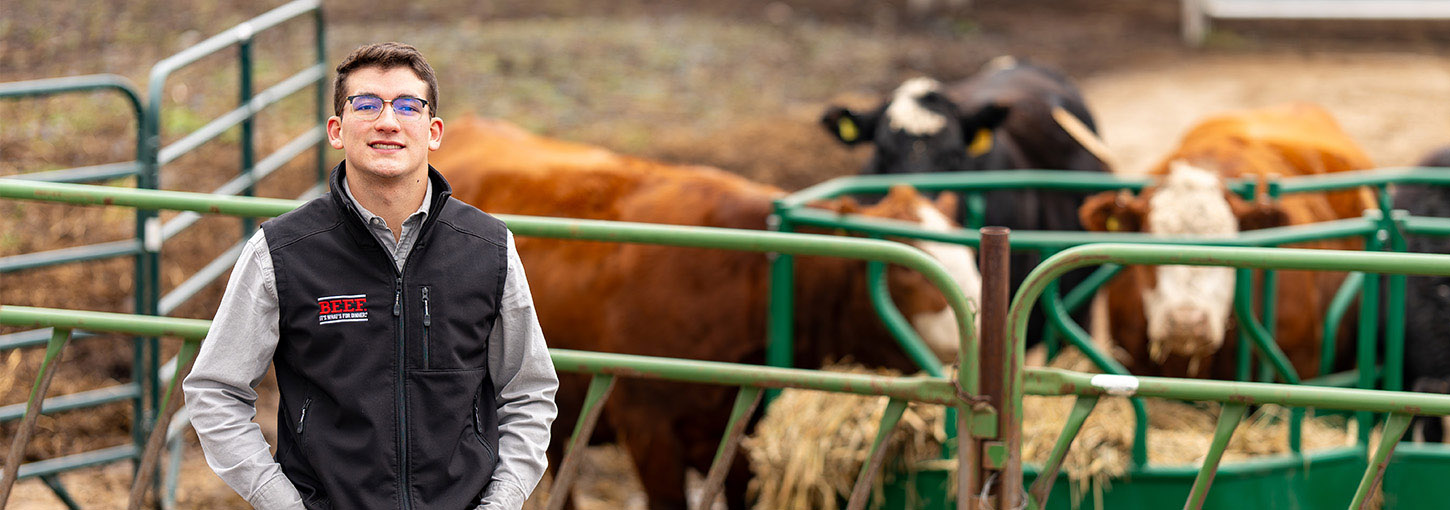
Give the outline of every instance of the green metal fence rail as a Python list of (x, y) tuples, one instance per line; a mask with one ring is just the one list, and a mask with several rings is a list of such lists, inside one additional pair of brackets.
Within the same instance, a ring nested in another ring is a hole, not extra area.
[[(126, 162), (18, 175), (5, 179), (67, 183), (135, 176), (138, 189), (159, 189), (161, 168), (232, 129), (239, 128), (240, 175), (212, 192), (249, 195), (257, 182), (315, 146), (318, 182), (323, 182), (325, 147), (324, 120), (330, 112), (325, 96), (328, 85), (321, 4), (319, 0), (297, 0), (274, 9), (159, 62), (149, 71), (148, 100), (145, 104), (127, 79), (113, 75), (96, 75), (0, 84), (0, 98), (40, 96), (95, 90), (117, 90), (127, 98), (137, 119), (136, 160)], [(186, 212), (162, 224), (152, 210), (137, 210), (135, 239), (0, 258), (0, 274), (61, 264), (125, 256), (135, 256), (134, 310), (148, 314), (169, 314), (229, 270), (253, 226), (250, 219), (243, 219), (243, 239), (201, 270), (163, 296), (160, 279), (160, 257), (163, 243), (195, 224), (201, 215)], [(166, 81), (173, 73), (205, 57), (234, 46), (238, 48), (240, 106), (166, 146), (162, 146), (162, 113)], [(159, 349), (155, 338), (138, 339), (133, 365), (136, 382), (54, 398), (44, 406), (48, 409), (72, 409), (131, 399), (136, 417), (133, 440), (140, 445), (160, 410)], [(253, 40), (257, 34), (309, 13), (313, 21), (315, 57), (313, 64), (261, 92), (254, 91)], [(267, 107), (310, 86), (316, 101), (315, 125), (265, 157), (258, 158), (252, 120)], [(52, 343), (53, 335), (43, 329), (0, 335), (0, 350)], [(42, 460), (57, 472), (93, 463), (99, 457), (82, 454), (70, 459)], [(57, 478), (45, 478), (68, 507), (77, 508)], [(0, 420), (19, 419), (25, 410), (22, 405), (0, 408)], [(138, 452), (124, 452), (118, 449), (101, 456), (108, 461), (137, 458)], [(90, 336), (90, 332), (76, 331), (75, 338)], [(321, 184), (307, 193), (317, 194)], [(168, 507), (173, 503), (168, 497), (163, 503)]]
[[(1444, 415), (1450, 411), (1450, 398), (1436, 395), (1273, 384), (1182, 380), (1165, 378), (1075, 374), (1052, 369), (1026, 368), (1024, 375), (1005, 381), (1011, 397), (999, 411), (1020, 423), (1022, 394), (1079, 395), (1081, 400), (1043, 471), (1055, 474), (1079, 426), (1098, 396), (1106, 394), (1220, 402), (1223, 406), (1217, 431), (1184, 508), (1200, 508), (1212, 481), (1219, 459), (1247, 405), (1274, 404), (1390, 413), (1380, 441), (1362, 478), (1350, 508), (1360, 508), (1382, 476), (1389, 457), (1413, 415)], [(1031, 309), (1050, 283), (1072, 269), (1105, 263), (1152, 265), (1211, 265), (1250, 269), (1286, 269), (1450, 276), (1450, 256), (1442, 255), (1272, 248), (1177, 247), (1101, 244), (1072, 248), (1047, 259), (1029, 275), (1012, 303), (1010, 333), (1015, 363), (1020, 364), (1024, 353), (1026, 325)], [(1004, 487), (1021, 487), (1021, 444), (1011, 444)], [(1039, 477), (1027, 498), (1031, 508), (1042, 508), (1055, 477)], [(1023, 496), (1008, 490), (1006, 505), (1015, 509)]]
[[(1366, 211), (1362, 218), (1241, 232), (1237, 237), (1225, 239), (1162, 237), (1144, 233), (1108, 232), (1012, 231), (1012, 250), (1033, 250), (1047, 256), (1067, 248), (1090, 243), (1131, 243), (1141, 245), (1269, 247), (1313, 241), (1349, 238), (1365, 239), (1367, 251), (1404, 251), (1404, 235), (1450, 235), (1450, 219), (1414, 217), (1390, 209), (1387, 187), (1392, 184), (1450, 185), (1450, 168), (1404, 167), (1285, 178), (1269, 178), (1265, 182), (1269, 196), (1370, 186), (1378, 192), (1379, 209)], [(927, 231), (906, 223), (881, 221), (870, 218), (843, 218), (827, 211), (804, 207), (808, 202), (853, 194), (886, 192), (892, 185), (906, 183), (925, 191), (954, 190), (966, 193), (968, 205), (981, 199), (982, 191), (1025, 188), (1076, 191), (1142, 190), (1153, 178), (1066, 171), (1034, 170), (855, 176), (832, 179), (777, 200), (775, 230), (790, 231), (803, 227), (846, 229), (871, 235), (923, 239), (979, 247), (982, 235), (973, 230)], [(1374, 306), (1360, 307), (1356, 363), (1360, 366), (1351, 382), (1342, 376), (1316, 379), (1316, 383), (1333, 382), (1367, 388), (1399, 389), (1403, 358), (1403, 276), (1390, 275), (1385, 330), (1387, 348), (1382, 370), (1374, 348), (1379, 309)], [(1235, 301), (1257, 294), (1262, 306), (1255, 312), (1245, 302), (1235, 305), (1235, 318), (1242, 321), (1240, 344), (1255, 346), (1239, 350), (1239, 380), (1255, 378), (1249, 371), (1255, 351), (1265, 360), (1259, 379), (1296, 382), (1300, 379), (1272, 338), (1276, 283), (1272, 270), (1268, 270), (1256, 292), (1246, 271), (1239, 271)], [(1057, 353), (1053, 336), (1060, 335), (1090, 358), (1104, 373), (1127, 374), (1126, 370), (1092, 345), (1088, 334), (1069, 317), (1120, 269), (1118, 265), (1103, 266), (1064, 298), (1052, 287), (1043, 295), (1041, 303), (1048, 315), (1048, 353)], [(1332, 346), (1333, 335), (1355, 296), (1365, 303), (1379, 303), (1379, 275), (1369, 274), (1348, 279), (1326, 324), (1325, 346)], [(1133, 451), (1134, 465), (1147, 464), (1146, 408), (1136, 398), (1133, 402), (1139, 425)], [(771, 331), (772, 365), (789, 361), (788, 324)], [(1245, 197), (1256, 196), (1260, 183), (1253, 179), (1237, 179), (1226, 182), (1228, 188)], [(775, 260), (771, 269), (777, 274), (789, 276), (792, 262), (787, 256)], [(1297, 414), (1292, 418), (1296, 449), (1301, 417)], [(1362, 425), (1370, 425), (1371, 415), (1362, 412), (1358, 417)], [(789, 289), (772, 287), (772, 292), (789, 297)], [(1369, 426), (1360, 427), (1362, 439), (1368, 439)]]

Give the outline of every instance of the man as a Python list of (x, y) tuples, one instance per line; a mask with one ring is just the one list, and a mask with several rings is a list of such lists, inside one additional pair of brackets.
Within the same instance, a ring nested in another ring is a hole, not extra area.
[[(346, 158), (332, 170), (330, 192), (264, 224), (245, 246), (192, 372), (185, 380), (185, 397), (210, 467), (256, 508), (413, 509), (519, 509), (542, 475), (557, 383), (512, 236), (502, 222), (450, 197), (450, 185), (427, 162), (428, 151), (439, 148), (444, 130), (437, 112), (437, 86), (433, 71), (415, 47), (384, 42), (357, 49), (338, 66), (334, 87), (335, 115), (327, 121), (329, 142)], [(257, 384), (273, 361), (281, 394), (275, 461), (254, 418)]]

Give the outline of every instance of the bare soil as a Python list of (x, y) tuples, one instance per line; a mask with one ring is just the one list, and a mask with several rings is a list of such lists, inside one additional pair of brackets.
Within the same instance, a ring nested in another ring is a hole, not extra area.
[[(585, 2), (574, 0), (475, 2), (449, 0), (368, 6), (328, 0), (328, 66), (357, 45), (380, 40), (405, 40), (421, 48), (439, 72), (444, 120), (468, 114), (504, 117), (542, 133), (669, 161), (710, 164), (791, 190), (856, 171), (868, 153), (839, 146), (815, 124), (828, 103), (870, 106), (906, 78), (924, 75), (950, 80), (968, 76), (992, 56), (1013, 54), (1058, 67), (1078, 81), (1123, 172), (1136, 173), (1166, 154), (1193, 121), (1215, 112), (1293, 101), (1313, 101), (1328, 108), (1381, 166), (1407, 165), (1450, 140), (1450, 28), (1445, 22), (1220, 22), (1205, 49), (1189, 49), (1178, 42), (1178, 3), (1158, 0), (976, 0), (966, 7), (948, 0), (827, 0), (708, 2)], [(144, 0), (97, 8), (87, 1), (14, 0), (0, 19), (0, 82), (104, 72), (123, 74), (144, 88), (150, 67), (164, 57), (278, 5), (281, 1)], [(123, 102), (105, 93), (55, 99), (0, 102), (0, 175), (126, 160), (135, 156), (135, 126)], [(0, 201), (0, 256), (128, 238), (134, 223), (130, 210)], [(131, 263), (115, 260), (0, 275), (0, 303), (130, 312)], [(171, 78), (164, 89), (166, 144), (235, 106), (237, 74), (229, 50)], [(46, 416), (25, 454), (30, 461), (126, 442), (128, 405)], [(131, 379), (129, 340), (108, 337), (79, 341), (68, 350), (53, 394), (92, 389)], [(236, 220), (215, 217), (165, 245), (163, 287), (170, 290), (240, 238)], [(163, 169), (164, 188), (208, 192), (238, 171), (236, 130)], [(618, 450), (596, 449), (579, 490), (586, 508), (643, 508), (643, 501)], [(311, 59), (309, 24), (294, 22), (258, 38), (258, 89), (275, 83)], [(190, 438), (180, 495), (184, 508), (246, 508), (210, 471)], [(130, 482), (125, 464), (79, 471), (61, 477), (76, 497), (87, 506), (118, 507)], [(258, 142), (264, 153), (279, 146), (310, 122), (313, 105), (306, 93), (259, 118)], [(0, 404), (24, 403), (42, 353), (34, 348), (0, 355)], [(311, 185), (311, 157), (302, 157), (258, 188), (261, 196), (292, 197)], [(60, 507), (41, 483), (22, 481), (11, 501), (23, 509)], [(216, 283), (174, 315), (209, 319), (224, 284)], [(271, 434), (275, 408), (263, 401), (259, 422)], [(0, 442), (10, 444), (14, 423), (0, 425)]]

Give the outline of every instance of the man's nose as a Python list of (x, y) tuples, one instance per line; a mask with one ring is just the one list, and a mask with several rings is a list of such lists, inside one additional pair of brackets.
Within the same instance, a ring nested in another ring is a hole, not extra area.
[(399, 130), (401, 126), (394, 109), (391, 104), (385, 104), (377, 119), (374, 121), (375, 129), (389, 131), (395, 131)]

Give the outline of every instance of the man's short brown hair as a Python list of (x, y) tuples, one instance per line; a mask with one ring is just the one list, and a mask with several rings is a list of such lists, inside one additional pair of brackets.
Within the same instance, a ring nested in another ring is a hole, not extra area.
[(355, 70), (366, 68), (379, 68), (383, 70), (398, 68), (407, 68), (412, 70), (417, 77), (427, 83), (427, 98), (430, 117), (437, 117), (438, 108), (437, 93), (438, 86), (434, 71), (420, 52), (411, 45), (395, 42), (384, 42), (359, 47), (350, 54), (338, 65), (334, 82), (334, 114), (341, 117), (346, 101), (345, 79)]

